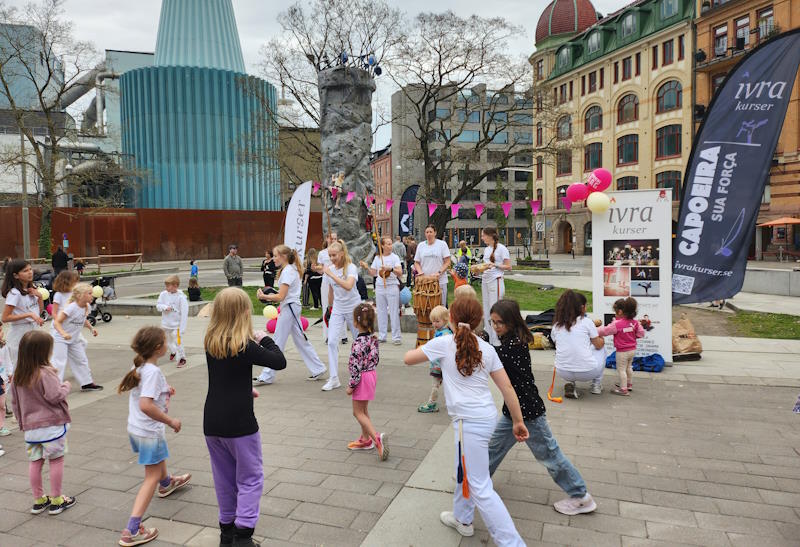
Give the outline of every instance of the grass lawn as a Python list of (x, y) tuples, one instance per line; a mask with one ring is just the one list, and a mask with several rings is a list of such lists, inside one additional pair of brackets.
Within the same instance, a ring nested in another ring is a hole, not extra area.
[[(249, 296), (253, 306), (254, 312), (256, 315), (260, 315), (263, 309), (267, 304), (258, 300), (256, 294), (259, 287), (253, 286), (244, 286), (246, 287), (241, 287)], [(201, 296), (204, 302), (205, 301), (211, 302), (219, 291), (226, 287), (203, 287), (201, 290)], [(302, 313), (302, 315), (309, 319), (316, 319), (321, 317), (321, 310), (310, 310), (310, 308), (304, 307)]]
[[(521, 310), (538, 311), (543, 311), (555, 307), (557, 300), (566, 289), (562, 288), (556, 288), (544, 291), (540, 289), (543, 285), (519, 281), (506, 279), (504, 283), (505, 285), (505, 298), (516, 300), (519, 305)], [(592, 307), (592, 296), (591, 292), (585, 291), (576, 291), (583, 293), (588, 300), (587, 311), (591, 311)], [(451, 279), (448, 286), (448, 303), (453, 301), (454, 287)], [(481, 289), (480, 284), (472, 286), (475, 288), (479, 298), (481, 298)]]
[(740, 336), (758, 338), (781, 339), (800, 339), (800, 317), (782, 314), (764, 313), (743, 311), (735, 313), (731, 318), (730, 321), (736, 328)]

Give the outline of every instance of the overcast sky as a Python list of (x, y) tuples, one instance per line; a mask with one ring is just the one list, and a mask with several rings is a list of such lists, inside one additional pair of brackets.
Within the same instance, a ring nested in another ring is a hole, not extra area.
[[(73, 21), (77, 39), (92, 41), (98, 50), (110, 49), (153, 52), (156, 40), (161, 0), (66, 0), (64, 5), (69, 19)], [(533, 52), (535, 27), (541, 12), (550, 0), (437, 0), (433, 2), (422, 0), (389, 0), (391, 4), (399, 6), (410, 16), (425, 10), (441, 11), (452, 10), (463, 17), (475, 14), (489, 17), (502, 16), (523, 27), (524, 31), (511, 45), (513, 53), (529, 55)], [(260, 48), (270, 37), (282, 32), (276, 21), (276, 15), (292, 4), (294, 0), (233, 0), (244, 58), (248, 71), (256, 75)], [(596, 9), (603, 14), (608, 14), (627, 4), (632, 0), (593, 0)], [(379, 148), (389, 141), (389, 131), (380, 131), (375, 143)], [(384, 86), (379, 86), (378, 100), (388, 102), (391, 91)], [(29, 0), (6, 0), (7, 4), (21, 6)]]

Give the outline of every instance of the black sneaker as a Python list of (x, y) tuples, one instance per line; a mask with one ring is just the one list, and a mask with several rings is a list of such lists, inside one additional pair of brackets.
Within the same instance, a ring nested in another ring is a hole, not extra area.
[[(77, 501), (75, 497), (61, 496), (62, 501), (58, 504), (52, 503), (51, 500), (49, 514), (54, 515), (62, 513), (65, 510), (75, 505)], [(56, 498), (52, 498), (55, 500)]]
[(94, 383), (92, 383), (81, 386), (81, 391), (84, 392), (99, 391), (104, 389), (103, 386), (98, 385)]
[(348, 338), (342, 338), (341, 341), (342, 344), (345, 345), (348, 343)]
[(36, 500), (35, 501), (30, 511), (33, 514), (39, 514), (45, 511), (50, 505), (50, 499), (48, 496), (44, 496)]

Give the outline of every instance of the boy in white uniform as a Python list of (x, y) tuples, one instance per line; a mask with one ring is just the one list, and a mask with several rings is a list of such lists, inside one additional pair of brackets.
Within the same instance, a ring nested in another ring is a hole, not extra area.
[(185, 334), (188, 316), (188, 301), (183, 292), (178, 290), (179, 284), (179, 276), (172, 274), (165, 279), (165, 290), (160, 293), (156, 307), (162, 315), (162, 327), (165, 331), (167, 336), (167, 343), (170, 354), (170, 362), (178, 356), (178, 369), (186, 366), (186, 357), (181, 337)]

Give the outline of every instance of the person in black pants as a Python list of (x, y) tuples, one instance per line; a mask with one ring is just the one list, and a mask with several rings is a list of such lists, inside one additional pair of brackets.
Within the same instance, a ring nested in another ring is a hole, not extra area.
[(310, 308), (313, 310), (321, 307), (321, 294), (322, 274), (316, 272), (318, 252), (312, 247), (307, 253), (305, 261), (306, 261), (304, 277), (304, 282), (312, 296), (313, 300), (313, 306)]
[(265, 253), (265, 258), (262, 262), (261, 267), (262, 274), (265, 287), (273, 287), (277, 268), (273, 260), (272, 251), (268, 249)]
[(59, 246), (52, 256), (51, 263), (53, 267), (54, 273), (54, 277), (58, 275), (62, 271), (67, 269), (69, 259), (67, 254), (63, 251), (62, 247)]

